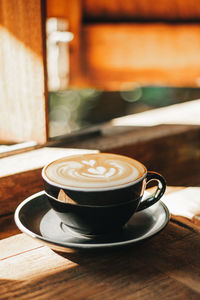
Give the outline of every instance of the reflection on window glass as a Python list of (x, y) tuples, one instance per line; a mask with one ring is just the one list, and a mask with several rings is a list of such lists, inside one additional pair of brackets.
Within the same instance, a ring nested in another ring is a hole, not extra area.
[(119, 91), (103, 91), (95, 89), (76, 89), (49, 93), (49, 119), (50, 137), (69, 134), (74, 131), (82, 129), (108, 121), (114, 118), (136, 113), (152, 109), (166, 106), (200, 98), (200, 88), (181, 88), (148, 86), (144, 87), (139, 86), (137, 83), (128, 84), (122, 85)]

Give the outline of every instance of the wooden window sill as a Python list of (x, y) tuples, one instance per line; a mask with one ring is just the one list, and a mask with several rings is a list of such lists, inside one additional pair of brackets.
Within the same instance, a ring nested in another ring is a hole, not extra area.
[(101, 127), (101, 135), (93, 135), (92, 137), (71, 142), (62, 141), (57, 147), (45, 147), (7, 157), (1, 158), (0, 182), (1, 186), (0, 193), (0, 226), (2, 230), (0, 238), (16, 233), (17, 229), (14, 227), (13, 216), (14, 211), (19, 203), (28, 196), (43, 189), (43, 182), (41, 176), (41, 168), (48, 162), (62, 156), (77, 153), (84, 151), (100, 151), (118, 153), (130, 156), (139, 160), (145, 164), (149, 170), (160, 172), (167, 180), (167, 185), (186, 186), (196, 186), (200, 185), (200, 124), (198, 113), (200, 110), (200, 99), (182, 104), (174, 105), (170, 107), (155, 110), (117, 119)]

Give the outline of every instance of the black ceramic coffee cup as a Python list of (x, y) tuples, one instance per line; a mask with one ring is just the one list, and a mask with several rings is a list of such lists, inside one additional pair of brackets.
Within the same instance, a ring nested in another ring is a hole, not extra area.
[[(147, 171), (144, 165), (136, 160), (125, 156), (105, 153), (95, 153), (91, 154), (76, 155), (59, 159), (45, 166), (42, 171), (42, 176), (44, 180), (44, 186), (46, 195), (49, 202), (63, 223), (76, 232), (87, 235), (92, 235), (105, 234), (120, 230), (128, 221), (135, 212), (148, 208), (159, 200), (165, 192), (166, 186), (165, 179), (158, 173)], [(147, 185), (151, 181), (155, 181), (157, 186), (156, 192), (143, 201), (142, 198)]]

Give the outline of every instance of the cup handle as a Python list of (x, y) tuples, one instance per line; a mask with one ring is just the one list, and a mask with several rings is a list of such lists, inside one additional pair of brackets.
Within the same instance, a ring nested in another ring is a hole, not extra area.
[(156, 190), (154, 194), (150, 195), (147, 199), (143, 200), (139, 205), (137, 209), (137, 211), (140, 211), (149, 207), (154, 204), (158, 201), (160, 200), (160, 199), (163, 195), (166, 189), (166, 182), (162, 175), (159, 174), (155, 172), (152, 172), (148, 171), (147, 174), (146, 181), (146, 185), (151, 181), (157, 181), (158, 185)]

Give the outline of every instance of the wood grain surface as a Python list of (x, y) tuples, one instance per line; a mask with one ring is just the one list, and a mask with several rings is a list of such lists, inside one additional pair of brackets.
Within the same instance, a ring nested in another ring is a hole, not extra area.
[(45, 49), (45, 25), (44, 21), (45, 15), (44, 1), (38, 0), (13, 0), (9, 1), (5, 0), (0, 0), (0, 79), (1, 83), (0, 90), (0, 104), (1, 108), (0, 113), (0, 140), (11, 142), (32, 141), (39, 143), (46, 143), (48, 133), (47, 124), (46, 80)]
[(185, 228), (172, 222), (170, 222), (164, 231), (151, 239), (137, 245), (107, 251), (79, 252), (62, 254), (51, 250), (47, 246), (42, 246), (21, 234), (15, 236), (1, 241), (0, 246), (3, 250), (3, 254), (0, 263), (0, 282), (1, 292), (0, 299), (44, 299), (148, 299), (157, 300), (164, 299), (199, 299), (200, 295), (200, 280), (199, 271), (200, 245), (199, 234), (190, 228)]

